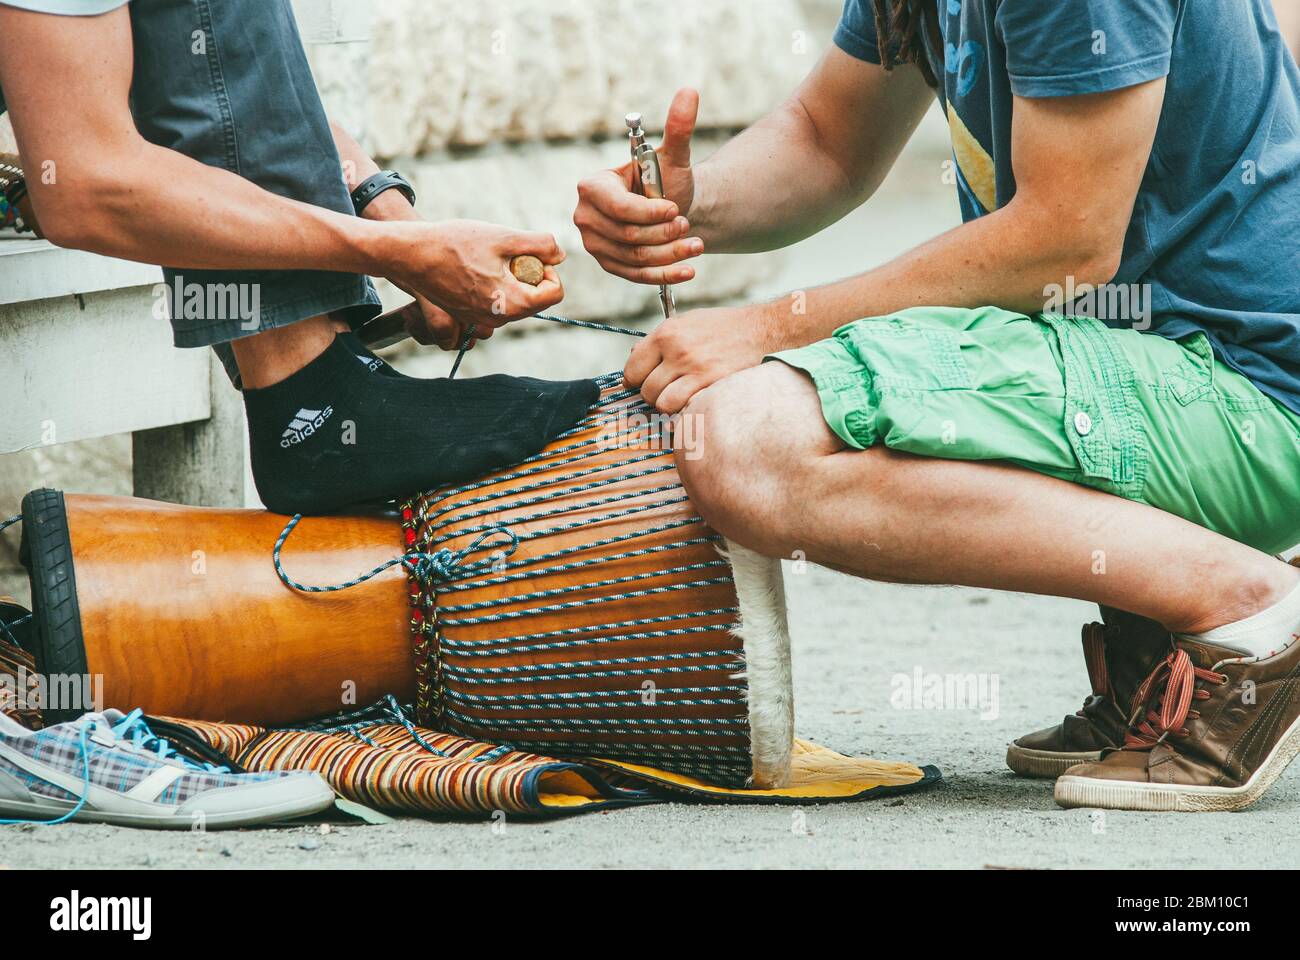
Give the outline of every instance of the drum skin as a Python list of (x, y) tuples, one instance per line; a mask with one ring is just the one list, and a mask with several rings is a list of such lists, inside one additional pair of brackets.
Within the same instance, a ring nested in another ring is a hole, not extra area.
[[(289, 589), (277, 577), (270, 552), (288, 518), (258, 510), (199, 508), (130, 498), (68, 494), (65, 499), (87, 669), (103, 676), (105, 705), (189, 718), (265, 724), (287, 723), (370, 703), (389, 693), (408, 699), (415, 693), (409, 629), (407, 576), (398, 565), (347, 591), (306, 594)], [(338, 584), (401, 553), (400, 528), (393, 516), (304, 517), (282, 549), (285, 572), (302, 583)]]

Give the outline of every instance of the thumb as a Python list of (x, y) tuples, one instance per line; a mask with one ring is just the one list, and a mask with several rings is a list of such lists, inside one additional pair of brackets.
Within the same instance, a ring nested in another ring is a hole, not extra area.
[(690, 166), (691, 149), (690, 142), (696, 124), (699, 105), (699, 93), (691, 88), (682, 88), (674, 96), (667, 115), (663, 137), (659, 152), (661, 161), (675, 167), (684, 169)]

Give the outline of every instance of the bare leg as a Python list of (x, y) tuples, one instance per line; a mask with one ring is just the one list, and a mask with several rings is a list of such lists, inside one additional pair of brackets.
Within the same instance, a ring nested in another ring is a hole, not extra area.
[(880, 447), (864, 451), (848, 450), (825, 425), (815, 389), (806, 375), (780, 363), (770, 363), (723, 380), (697, 396), (686, 409), (696, 443), (677, 455), (682, 480), (701, 514), (726, 537), (770, 556), (787, 557), (800, 550), (809, 560), (868, 578), (927, 584), (950, 583), (1092, 600), (1153, 619), (1174, 632), (1201, 632), (1250, 615), (1278, 600), (1300, 582), (1300, 571), (1256, 550), (1150, 506), (1004, 464), (917, 457)]
[(336, 333), (349, 329), (346, 322), (326, 314), (236, 340), (231, 343), (245, 388), (258, 389), (275, 384), (301, 369), (322, 353), (333, 341)]

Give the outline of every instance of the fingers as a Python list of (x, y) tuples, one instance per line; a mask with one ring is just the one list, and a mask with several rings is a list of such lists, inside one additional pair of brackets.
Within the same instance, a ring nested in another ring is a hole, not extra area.
[(547, 265), (558, 265), (564, 261), (565, 255), (552, 234), (540, 232), (509, 232), (500, 242), (501, 249), (507, 260), (515, 256), (524, 255), (535, 256)]
[(584, 239), (584, 246), (600, 264), (608, 270), (607, 262), (633, 270), (653, 266), (671, 266), (704, 253), (704, 243), (698, 238), (689, 237), (658, 245), (624, 245), (613, 242), (603, 237), (593, 235)]
[[(555, 267), (545, 266), (543, 272), (543, 279), (535, 286), (526, 284), (518, 280), (506, 270), (498, 285), (493, 288), (492, 299), (486, 310), (461, 311), (458, 315), (462, 321), (476, 323), (480, 332), (490, 330), (544, 311), (563, 300), (565, 291)], [(485, 334), (480, 339), (485, 339), (491, 334)]]
[(636, 283), (658, 285), (684, 283), (696, 277), (694, 268), (684, 264), (662, 267), (646, 267), (640, 268), (630, 267), (615, 260), (596, 257), (602, 267), (610, 273)]
[(434, 345), (447, 350), (460, 333), (460, 324), (445, 311), (423, 298), (418, 298), (402, 308), (403, 324), (408, 334), (419, 343), (423, 345)]
[(676, 375), (667, 363), (661, 363), (643, 381), (640, 392), (645, 401), (652, 406), (656, 406), (661, 393), (674, 382)]
[(660, 411), (667, 414), (676, 414), (683, 410), (694, 395), (704, 389), (707, 384), (702, 380), (688, 376), (683, 376), (673, 381), (658, 394), (653, 405)]
[[(580, 207), (573, 220), (581, 231), (585, 249), (609, 272), (633, 279), (636, 271), (647, 267), (670, 266), (684, 260), (702, 255), (704, 251), (703, 240), (686, 236), (690, 226), (686, 218), (680, 216), (664, 223), (648, 226), (616, 222), (593, 207)], [(681, 282), (694, 276), (691, 270), (664, 280), (648, 276), (640, 282)]]
[(463, 346), (466, 351), (471, 350), (481, 341), (490, 339), (495, 331), (495, 328), (484, 323), (465, 319), (458, 319), (456, 335), (445, 345), (438, 345), (443, 349), (449, 351), (457, 351)]
[(691, 149), (690, 141), (696, 124), (699, 106), (699, 93), (691, 88), (682, 88), (677, 91), (670, 106), (666, 119), (664, 133), (659, 151), (661, 163), (684, 169), (690, 165)]
[(640, 392), (645, 401), (662, 413), (675, 414), (681, 411), (693, 396), (706, 386), (707, 382), (701, 378), (676, 374), (667, 363), (659, 365), (644, 381)]
[(681, 215), (670, 220), (650, 225), (643, 225), (618, 222), (591, 205), (580, 205), (575, 212), (573, 221), (583, 234), (584, 240), (589, 235), (597, 236), (616, 244), (629, 246), (644, 245), (656, 246), (686, 237), (690, 229), (689, 221)]
[(589, 205), (615, 221), (643, 225), (650, 225), (672, 221), (680, 212), (676, 204), (668, 200), (646, 198), (629, 191), (628, 183), (615, 171), (605, 169), (581, 181), (578, 186), (579, 206)]
[(686, 236), (691, 226), (671, 201), (647, 199), (631, 192), (620, 171), (606, 170), (591, 176), (578, 185), (579, 203), (573, 218), (581, 233), (585, 247), (607, 272), (633, 282), (648, 284), (673, 284), (694, 279), (695, 269), (680, 262), (704, 253), (703, 241)]
[(624, 377), (626, 385), (632, 389), (641, 387), (646, 378), (659, 366), (663, 359), (661, 351), (653, 338), (645, 338), (632, 350), (624, 369)]
[[(464, 344), (467, 349), (472, 349), (478, 341), (489, 339), (494, 332), (493, 321), (500, 324), (507, 321), (502, 317), (490, 317), (491, 322), (468, 315), (454, 315), (428, 300), (417, 295), (416, 300), (401, 308), (405, 328), (410, 336), (422, 345), (435, 346), (445, 351), (456, 351)], [(467, 342), (466, 338), (472, 328), (473, 334)]]
[(517, 291), (512, 291), (511, 298), (513, 302), (522, 298), (522, 312), (516, 315), (527, 315), (547, 309), (562, 301), (564, 296), (563, 286), (556, 270), (549, 265), (544, 268), (542, 281), (536, 287), (516, 281)]

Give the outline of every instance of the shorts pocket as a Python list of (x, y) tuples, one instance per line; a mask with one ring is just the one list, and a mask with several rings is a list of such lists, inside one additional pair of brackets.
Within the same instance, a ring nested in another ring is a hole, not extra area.
[(1148, 458), (1141, 406), (1131, 363), (1115, 339), (1126, 333), (1109, 329), (1097, 321), (1087, 317), (1066, 318), (1046, 314), (1041, 319), (1055, 330), (1061, 358), (1064, 389), (1062, 430), (1077, 459), (1082, 481), (1131, 498), (1136, 497), (1144, 484)]
[(1180, 348), (1177, 362), (1162, 369), (1161, 374), (1165, 386), (1173, 398), (1183, 407), (1214, 394), (1214, 358), (1212, 349), (1206, 336), (1202, 333), (1196, 333), (1175, 343)]
[(962, 332), (919, 325), (904, 319), (887, 318), (858, 321), (838, 330), (835, 335), (858, 359), (864, 368), (869, 369), (875, 390), (902, 390), (933, 391), (971, 389), (974, 380), (962, 356), (962, 343), (969, 343), (971, 338)]

